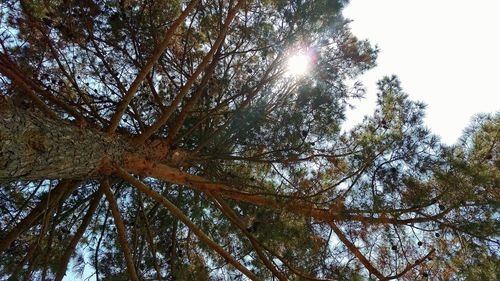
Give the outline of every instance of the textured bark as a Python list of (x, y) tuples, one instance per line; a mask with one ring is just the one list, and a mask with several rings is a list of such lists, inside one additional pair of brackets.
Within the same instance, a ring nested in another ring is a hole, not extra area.
[(105, 160), (120, 163), (126, 145), (117, 138), (106, 137), (104, 133), (78, 127), (62, 121), (50, 119), (39, 114), (12, 106), (7, 103), (1, 103), (0, 108), (0, 181), (56, 179), (76, 179), (92, 177), (98, 172)]

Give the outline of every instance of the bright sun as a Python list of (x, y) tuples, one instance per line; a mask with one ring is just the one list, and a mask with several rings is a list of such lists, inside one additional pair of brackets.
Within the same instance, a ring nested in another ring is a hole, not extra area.
[(299, 53), (297, 54), (292, 55), (288, 58), (287, 65), (287, 73), (291, 76), (301, 76), (305, 74), (310, 70), (311, 66), (311, 57), (307, 54), (303, 53)]

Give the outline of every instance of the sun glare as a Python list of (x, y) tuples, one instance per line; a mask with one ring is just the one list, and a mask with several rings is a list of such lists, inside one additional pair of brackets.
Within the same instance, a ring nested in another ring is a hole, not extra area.
[(302, 53), (297, 53), (299, 54), (294, 54), (289, 57), (287, 63), (287, 73), (291, 76), (301, 76), (307, 74), (311, 67), (311, 58), (308, 54)]

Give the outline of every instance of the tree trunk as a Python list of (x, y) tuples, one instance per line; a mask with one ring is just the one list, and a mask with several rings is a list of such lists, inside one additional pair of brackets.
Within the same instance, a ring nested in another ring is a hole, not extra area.
[(83, 128), (58, 120), (54, 120), (35, 112), (21, 109), (13, 106), (5, 99), (0, 105), (0, 182), (16, 180), (71, 179), (88, 178), (97, 175), (105, 160), (121, 163), (126, 146), (125, 142), (121, 141), (117, 138), (108, 137), (103, 133)]

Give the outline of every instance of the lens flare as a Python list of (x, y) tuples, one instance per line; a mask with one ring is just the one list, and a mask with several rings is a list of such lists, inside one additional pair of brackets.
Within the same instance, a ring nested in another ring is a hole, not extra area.
[(305, 53), (296, 53), (298, 54), (293, 54), (288, 58), (287, 63), (287, 73), (291, 76), (302, 76), (308, 73), (311, 68), (312, 60), (311, 56)]

